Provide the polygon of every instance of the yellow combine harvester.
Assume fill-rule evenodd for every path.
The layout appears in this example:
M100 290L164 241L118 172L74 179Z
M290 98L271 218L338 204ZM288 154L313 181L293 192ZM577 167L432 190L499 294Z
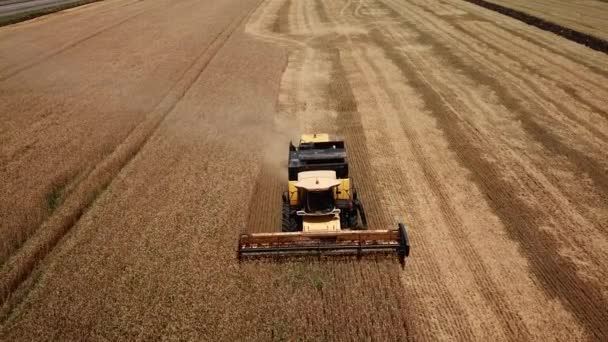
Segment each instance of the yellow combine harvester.
M410 247L405 226L400 222L396 229L384 230L367 230L367 222L364 209L352 181L349 177L347 157L344 141L326 134L304 134L301 139L298 147L290 143L288 167L288 190L283 194L282 232L268 233L245 233L240 235L237 253L239 259L245 256L321 254L343 254L396 253L402 265L409 254Z

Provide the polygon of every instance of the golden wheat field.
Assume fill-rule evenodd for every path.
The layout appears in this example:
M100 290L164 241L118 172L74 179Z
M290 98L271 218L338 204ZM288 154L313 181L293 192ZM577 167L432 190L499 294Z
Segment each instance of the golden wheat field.
M167 340L228 341L608 341L608 54L464 0L106 0L0 28L0 341ZM239 232L280 231L281 194L285 189L288 142L304 132L327 132L345 137L354 178L372 227L385 230L401 219L408 224L413 253L403 269L394 257L236 260L235 249ZM606 40L608 3L604 1L492 1Z

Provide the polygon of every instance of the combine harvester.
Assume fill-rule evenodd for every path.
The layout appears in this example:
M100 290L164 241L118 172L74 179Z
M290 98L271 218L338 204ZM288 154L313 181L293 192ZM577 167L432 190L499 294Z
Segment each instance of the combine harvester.
M288 168L288 191L283 194L282 232L256 233L244 233L240 235L237 253L239 259L249 256L328 254L336 254L361 255L373 253L395 253L403 267L410 248L406 229L404 223L399 223L396 229L384 230L367 230L367 222L365 212L352 181L349 177L347 157L344 141L326 134L303 135L297 148L290 142Z

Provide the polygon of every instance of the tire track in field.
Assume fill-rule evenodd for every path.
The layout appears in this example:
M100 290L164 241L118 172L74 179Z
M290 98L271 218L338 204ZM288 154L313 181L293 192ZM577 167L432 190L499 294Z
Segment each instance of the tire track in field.
M42 226L36 230L37 234L29 238L25 243L0 269L0 303L4 303L15 289L27 278L36 266L54 247L69 230L75 225L86 210L105 189L122 169L130 162L141 149L163 120L175 107L201 75L207 66L229 38L252 12L255 8L244 15L235 19L222 31L215 38L201 53L184 72L160 103L143 122L138 125L125 140L80 183L64 202Z
M575 264L558 254L558 245L552 236L536 227L541 227L544 216L517 197L512 184L500 176L501 172L483 157L483 150L477 146L475 134L459 123L458 115L446 103L442 95L430 86L432 80L425 80L424 76L418 75L415 82L420 82L419 87L428 106L435 106L432 111L445 135L464 166L471 171L474 181L485 193L489 203L500 218L514 240L519 242L528 257L536 275L545 285L550 293L561 301L579 320L594 337L602 339L607 336L606 326L601 323L608 320L607 313L600 308L607 306L605 300L597 287L578 277ZM410 61L405 61L410 69L429 69ZM554 279L559 273L561 278ZM452 55L451 59L458 58ZM425 34L420 30L419 34Z

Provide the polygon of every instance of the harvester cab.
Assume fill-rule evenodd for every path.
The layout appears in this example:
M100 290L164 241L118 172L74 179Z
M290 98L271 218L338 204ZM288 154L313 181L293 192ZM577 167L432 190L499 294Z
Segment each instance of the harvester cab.
M357 195L354 183L349 177L348 163L344 141L326 134L306 134L301 137L298 147L290 143L289 151L287 191L283 194L282 213L282 232L241 234L237 254L239 259L244 256L277 255L292 255L316 253L331 254L355 254L360 255L375 252L396 252L402 265L409 254L409 243L405 226L400 222L396 229L382 230L367 230L367 222L363 206Z
M341 212L335 206L335 188L341 183L336 178L334 171L306 171L298 174L298 181L293 185L297 188L299 200L298 201L302 202L302 210L297 211L297 215L303 216L310 215L325 215Z

